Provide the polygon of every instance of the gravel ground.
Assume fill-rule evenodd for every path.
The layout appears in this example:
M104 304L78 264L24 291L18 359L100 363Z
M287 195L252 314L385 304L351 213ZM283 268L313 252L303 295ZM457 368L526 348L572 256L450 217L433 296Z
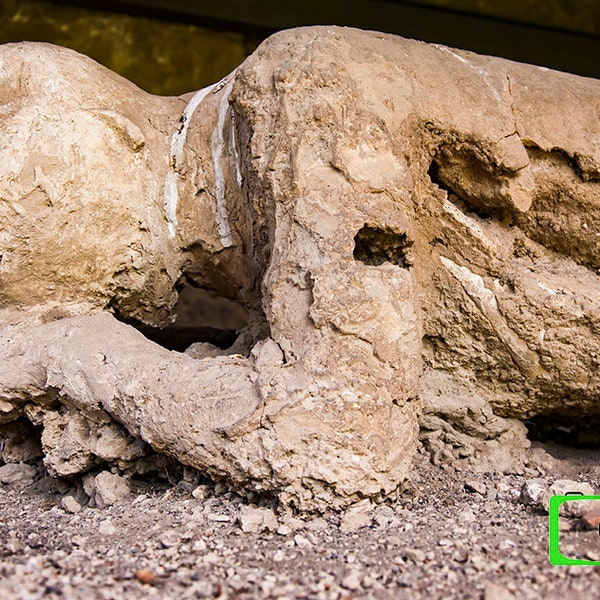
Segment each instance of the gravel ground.
M539 507L525 505L519 495L524 484L535 478L546 487L560 477L590 483L596 492L600 490L600 453L545 446L552 455L538 450L537 458L519 472L509 474L460 472L448 465L433 466L424 450L417 457L412 484L392 503L376 506L364 503L341 515L295 516L263 503L262 509L218 485L202 484L188 473L179 483L133 482L133 493L125 500L102 509L86 507L82 489L45 477L40 465L34 482L0 485L0 599L52 598L79 599L296 598L319 599L391 598L482 598L489 600L555 598L591 598L600 593L600 567L552 566L548 560L548 517ZM600 558L598 530L570 532L569 549Z

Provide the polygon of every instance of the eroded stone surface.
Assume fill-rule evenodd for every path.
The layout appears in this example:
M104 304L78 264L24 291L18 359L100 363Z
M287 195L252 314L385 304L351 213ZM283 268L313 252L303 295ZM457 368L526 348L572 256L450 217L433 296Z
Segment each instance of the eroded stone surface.
M273 494L301 508L344 507L364 497L390 494L407 475L416 440L421 403L418 384L425 365L423 425L460 450L479 437L481 449L510 468L510 448L527 446L521 419L548 412L583 416L600 412L600 277L600 160L599 84L595 81L381 34L334 28L308 28L275 34L223 82L180 99L152 97L88 60L67 50L36 44L7 45L1 49L2 110L0 125L5 160L0 168L0 319L0 421L10 422L23 415L45 427L43 441L48 467L59 476L85 470L101 461L135 460L135 438L217 478ZM201 344L188 355L161 348L115 317L156 325L168 324L179 287L187 281L236 301L248 313L248 324L226 354Z

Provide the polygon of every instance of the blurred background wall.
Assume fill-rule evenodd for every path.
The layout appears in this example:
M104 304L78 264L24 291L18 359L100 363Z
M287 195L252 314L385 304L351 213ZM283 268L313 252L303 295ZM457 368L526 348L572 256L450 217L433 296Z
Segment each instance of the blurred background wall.
M0 43L27 40L45 41L73 48L88 55L152 93L174 95L197 89L218 80L240 63L265 37L280 29L301 25L334 24L373 29L505 57L593 77L600 77L600 0L285 0L113 0L109 1L21 0L0 0Z

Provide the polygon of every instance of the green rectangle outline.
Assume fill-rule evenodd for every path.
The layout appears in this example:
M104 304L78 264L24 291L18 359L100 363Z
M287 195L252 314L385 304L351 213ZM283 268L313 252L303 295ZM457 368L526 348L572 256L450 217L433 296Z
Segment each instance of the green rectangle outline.
M549 560L552 565L569 565L596 566L600 565L600 561L580 559L571 559L561 554L559 548L559 511L560 505L566 501L600 500L600 495L582 495L570 494L572 495L554 496L550 497L549 504Z

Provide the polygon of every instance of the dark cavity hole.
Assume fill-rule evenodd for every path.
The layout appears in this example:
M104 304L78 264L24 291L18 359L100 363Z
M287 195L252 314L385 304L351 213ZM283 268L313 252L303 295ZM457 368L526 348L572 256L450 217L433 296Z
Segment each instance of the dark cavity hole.
M0 424L0 464L17 463L23 462L33 464L43 457L41 441L42 427L33 425L29 420L22 417L8 423Z
M491 204L480 197L476 199L471 198L456 184L451 181L451 177L444 176L442 167L438 161L433 160L428 170L428 174L431 182L439 188L447 193L448 200L454 204L459 210L468 216L474 216L484 220L494 220L500 222L509 224L512 220L512 215L505 207ZM478 177L480 181L490 180L490 187L494 186L489 175L481 167L472 177Z
M600 450L600 416L592 416L586 417L585 421L569 419L563 415L553 414L549 415L540 415L525 421L528 432L528 440L550 444L590 450Z
M386 262L394 264L403 268L410 268L412 265L407 256L407 250L412 246L412 242L407 239L406 233L400 234L390 229L383 229L366 225L354 236L354 259L368 265L375 266L379 266Z
M178 302L174 309L175 321L171 324L163 328L156 328L137 323L130 323L150 340L170 350L182 352L195 343L202 342L209 343L222 349L227 349L235 342L239 331L247 324L247 313L240 305L226 298L210 295L205 291L188 284L180 293Z

